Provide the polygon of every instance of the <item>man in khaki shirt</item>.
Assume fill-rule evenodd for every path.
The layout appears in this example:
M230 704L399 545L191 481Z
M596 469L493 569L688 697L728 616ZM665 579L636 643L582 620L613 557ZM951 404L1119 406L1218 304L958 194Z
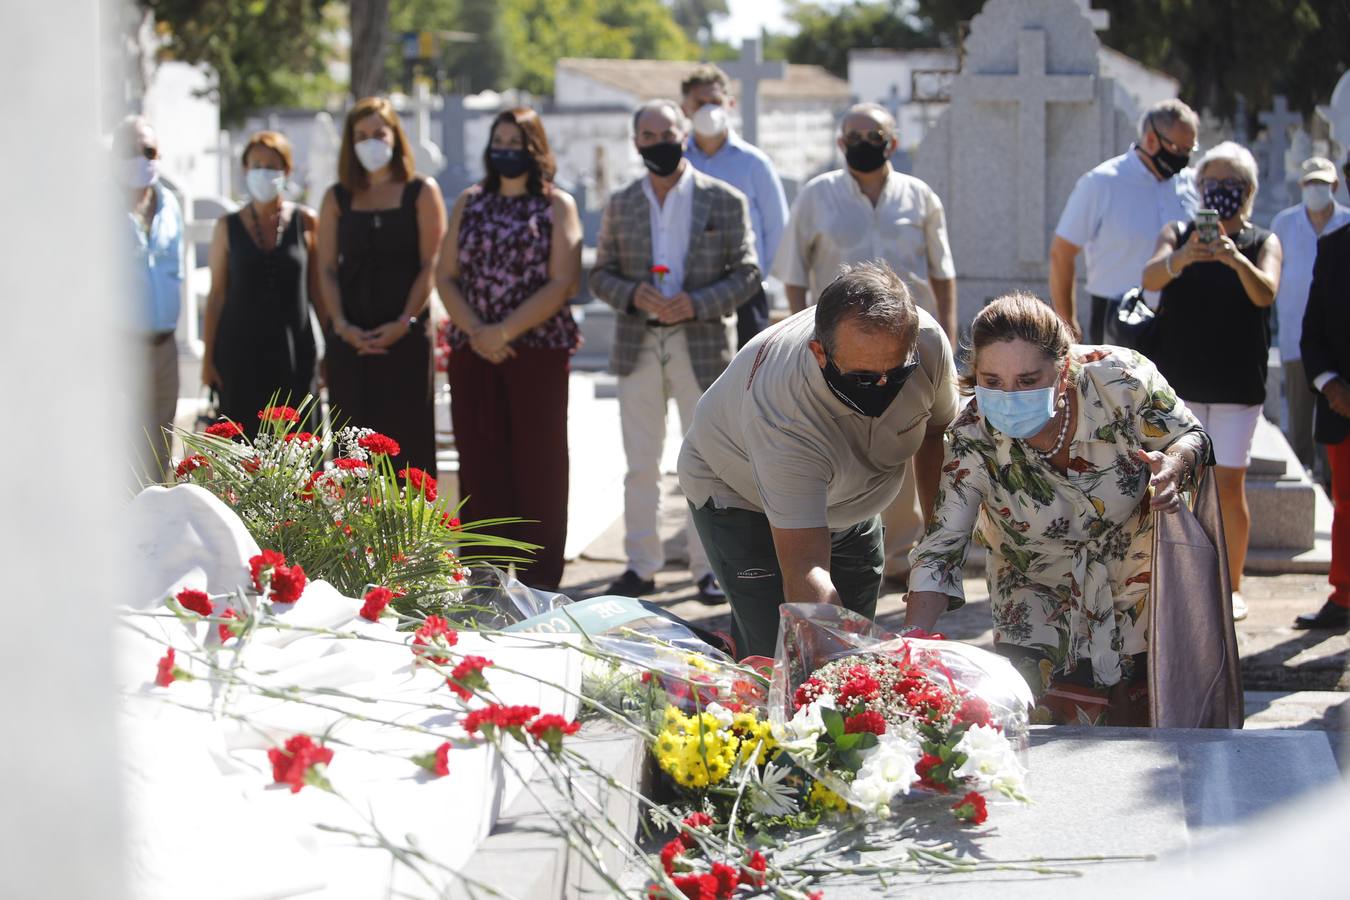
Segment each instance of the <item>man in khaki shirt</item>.
M957 413L958 401L951 347L936 319L916 307L905 284L885 264L871 263L850 269L822 291L816 308L798 313L749 342L698 403L679 458L679 478L710 563L730 600L740 654L772 656L778 630L778 606L785 601L837 603L869 617L874 615L882 577L883 533L879 515L895 497L913 457L924 518L931 512L939 480L945 430Z

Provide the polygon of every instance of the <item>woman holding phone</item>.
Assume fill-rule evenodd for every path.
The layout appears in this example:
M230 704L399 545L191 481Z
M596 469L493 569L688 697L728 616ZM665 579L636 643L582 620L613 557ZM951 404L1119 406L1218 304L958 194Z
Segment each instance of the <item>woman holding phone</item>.
M1252 441L1266 395L1267 358L1271 341L1270 312L1279 285L1282 251L1278 237L1249 221L1258 187L1257 165L1249 150L1233 142L1223 142L1207 152L1197 166L1196 180L1202 191L1202 209L1193 223L1172 222L1161 231L1154 255L1143 271L1142 287L1162 292L1150 353L1156 366L1212 438L1216 463L1215 472L1226 539L1235 618L1244 618L1247 609L1239 591L1251 521L1245 497L1245 475L1250 459Z

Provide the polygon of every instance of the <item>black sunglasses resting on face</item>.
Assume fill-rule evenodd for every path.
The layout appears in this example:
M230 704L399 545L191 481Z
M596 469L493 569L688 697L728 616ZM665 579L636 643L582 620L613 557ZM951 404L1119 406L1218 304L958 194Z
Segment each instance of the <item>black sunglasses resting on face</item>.
M885 386L889 384L897 383L902 386L919 366L919 361L915 360L884 372L848 372L840 371L842 377L848 379L860 387L864 388ZM836 369L840 369L831 357L826 358Z

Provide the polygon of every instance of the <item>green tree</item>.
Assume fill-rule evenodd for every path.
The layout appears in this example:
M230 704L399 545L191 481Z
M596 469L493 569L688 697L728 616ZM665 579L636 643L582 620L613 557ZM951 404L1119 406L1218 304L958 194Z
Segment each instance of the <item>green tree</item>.
M933 46L935 38L933 33L907 14L909 5L905 0L886 0L882 2L853 1L836 7L805 0L791 0L787 17L798 26L798 33L784 41L771 41L774 55L780 52L789 62L821 65L837 76L847 79L849 50L855 48L915 48Z
M675 21L690 41L699 44L711 42L714 20L725 17L729 13L727 0L671 0L670 7Z
M331 56L331 23L324 16L330 0L138 0L139 5L154 15L157 31L165 40L163 56L194 64L209 64L217 74L213 94L220 104L223 125L238 125L252 110L275 105L322 105L338 87L326 73L326 65Z

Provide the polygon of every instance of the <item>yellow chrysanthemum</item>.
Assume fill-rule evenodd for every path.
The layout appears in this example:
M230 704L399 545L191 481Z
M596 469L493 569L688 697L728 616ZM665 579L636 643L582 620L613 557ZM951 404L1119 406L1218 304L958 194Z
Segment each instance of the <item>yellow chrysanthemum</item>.
M821 782L817 781L813 784L807 800L808 804L811 808L826 811L833 810L843 812L847 810L847 802Z

